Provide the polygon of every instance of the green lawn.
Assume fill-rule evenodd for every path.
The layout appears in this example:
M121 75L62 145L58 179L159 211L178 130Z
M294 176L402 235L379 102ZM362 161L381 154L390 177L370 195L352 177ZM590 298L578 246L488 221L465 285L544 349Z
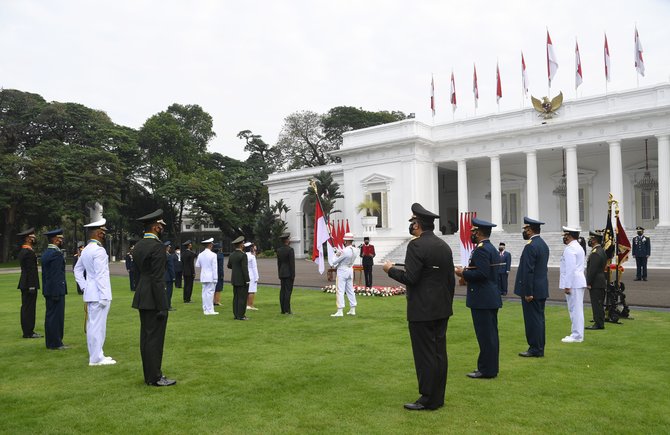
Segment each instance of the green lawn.
M173 302L178 311L170 313L163 364L164 374L178 380L178 385L164 389L143 385L139 345L139 321L125 277L113 277L114 298L109 317L105 352L119 361L115 366L89 367L83 324L83 304L73 289L66 302L65 343L72 347L65 351L46 351L43 340L22 340L19 322L20 293L15 290L18 274L0 275L0 287L6 294L0 301L0 433L31 433L299 433L416 434L439 433L667 433L670 429L670 313L637 310L634 320L599 331L588 331L584 344L563 344L559 340L569 332L568 312L564 306L547 306L547 346L545 359L521 359L516 353L526 349L520 305L508 302L500 312L501 372L496 380L471 380L464 375L475 368L477 348L469 312L461 299L457 300L448 330L449 374L445 407L435 412L408 412L402 408L403 403L416 400L418 393L404 314L405 298L359 297L358 317L329 318L334 309L334 295L308 290L294 290L293 301L294 316L279 315L278 288L260 287L256 302L260 310L249 314L250 322L233 321L230 307L231 289L226 285L219 316L204 316L199 303L184 305L178 292ZM44 302L39 296L37 331L43 333ZM194 301L199 300L200 284L196 284Z

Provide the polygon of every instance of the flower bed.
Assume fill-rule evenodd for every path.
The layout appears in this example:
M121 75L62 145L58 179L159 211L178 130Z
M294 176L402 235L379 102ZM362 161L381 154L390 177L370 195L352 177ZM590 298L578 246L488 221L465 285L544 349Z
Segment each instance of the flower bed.
M400 286L389 287L375 286L368 288L364 286L353 285L355 295L368 296L377 296L384 297L400 295L404 295L406 291L404 287ZM322 291L328 293L336 293L336 285L327 285L322 288Z

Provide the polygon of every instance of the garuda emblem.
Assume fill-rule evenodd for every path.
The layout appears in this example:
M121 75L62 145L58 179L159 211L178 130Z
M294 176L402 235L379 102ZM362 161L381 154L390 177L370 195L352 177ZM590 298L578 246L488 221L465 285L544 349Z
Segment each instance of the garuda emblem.
M563 100L563 95L561 91L559 94L550 101L548 97L542 97L542 101L532 96L531 95L531 99L534 109L539 112L538 116L540 116L544 119L551 119L555 115L562 104Z

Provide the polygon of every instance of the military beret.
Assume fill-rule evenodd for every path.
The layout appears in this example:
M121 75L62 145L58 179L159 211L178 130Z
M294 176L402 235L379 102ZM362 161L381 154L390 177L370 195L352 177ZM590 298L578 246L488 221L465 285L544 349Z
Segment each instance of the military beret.
M153 223L159 223L165 226L165 222L162 220L163 210L159 208L155 211L151 213L141 217L137 218L136 220L141 222L145 224L145 225Z
M106 231L109 230L105 227L106 221L105 217L100 219L100 220L92 222L83 226L86 228L90 230L97 229L102 229Z
M411 210L413 214L409 220L410 222L417 218L421 220L427 221L431 221L435 219L435 218L439 218L439 215L433 213L425 209L420 203L415 203L411 205Z
M45 233L43 235L48 237L49 238L60 235L63 235L63 229L59 228L52 230Z
M242 235L232 241L232 244L235 245L239 244L245 241L245 237Z
M17 234L17 236L24 237L35 233L34 227L32 227L30 228L25 230Z
M524 224L527 225L532 225L537 226L542 225L545 223L528 217L524 217Z
M473 218L472 221L472 227L475 228L480 228L478 227L485 228L492 228L497 226L496 224L477 218Z

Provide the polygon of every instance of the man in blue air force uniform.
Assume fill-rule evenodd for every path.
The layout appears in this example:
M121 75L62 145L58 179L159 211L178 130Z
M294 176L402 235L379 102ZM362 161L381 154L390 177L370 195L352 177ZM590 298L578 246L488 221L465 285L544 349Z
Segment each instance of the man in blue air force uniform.
M499 290L501 295L505 296L508 292L508 282L509 274L511 270L511 254L506 250L506 246L504 242L501 242L498 249L500 253L500 265L498 268L498 284Z
M46 312L45 315L45 334L46 348L54 350L63 350L69 348L63 344L65 304L65 296L67 293L67 288L65 274L65 259L61 249L63 245L63 230L59 228L43 234L49 239L49 245L41 257L42 269L42 292L45 299Z
M636 276L635 281L639 281L641 280L647 281L647 262L651 252L651 243L649 237L644 236L644 228L640 226L636 228L637 232L637 236L633 238L632 254L636 261Z

